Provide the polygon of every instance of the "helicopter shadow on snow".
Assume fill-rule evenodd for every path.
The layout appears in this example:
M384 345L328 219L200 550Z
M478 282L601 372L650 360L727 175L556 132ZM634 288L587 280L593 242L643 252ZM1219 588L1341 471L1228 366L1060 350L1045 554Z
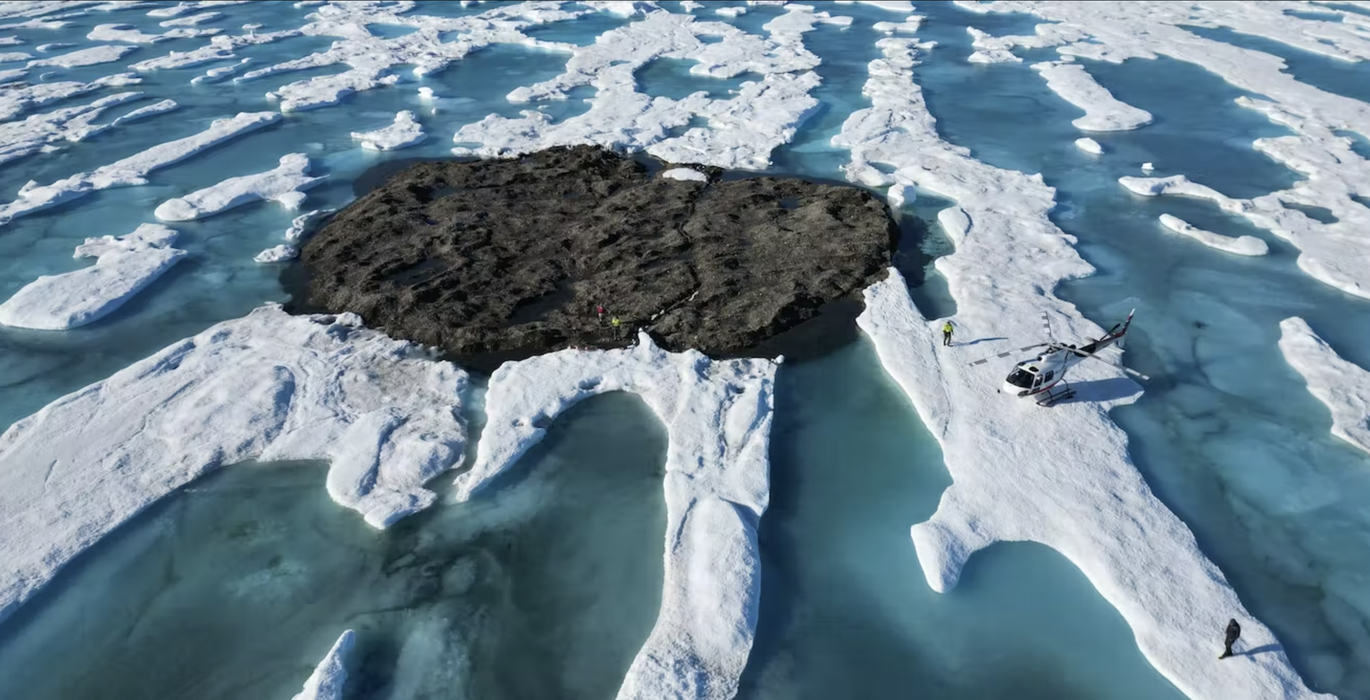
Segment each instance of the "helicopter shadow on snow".
M1105 379L1088 381L1070 382L1070 388L1076 392L1071 398L1059 402L1059 404L1086 402L1106 402L1131 397L1142 392L1142 386L1127 377L1115 377Z

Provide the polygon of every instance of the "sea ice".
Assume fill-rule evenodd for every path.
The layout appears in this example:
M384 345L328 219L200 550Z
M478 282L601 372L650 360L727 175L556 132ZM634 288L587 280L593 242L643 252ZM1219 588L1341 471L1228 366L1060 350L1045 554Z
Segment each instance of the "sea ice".
M391 125L375 131L367 132L352 132L351 137L362 141L362 147L373 150L396 150L415 145L425 140L426 136L421 124L417 122L415 114L411 111L406 110L397 113Z
M1082 363L1070 371L1078 399L1052 407L1048 421L1032 402L996 392L1009 365L973 370L967 363L995 350L938 345L937 321L926 320L912 302L901 274L892 269L888 279L869 287L859 325L874 342L882 364L910 398L926 426L941 444L952 480L932 518L911 528L918 559L933 590L946 591L955 585L969 556L997 541L1031 540L1054 548L1075 563L1134 630L1140 650L1161 673L1194 700L1237 698L1313 698L1277 645L1267 653L1216 663L1214 643L1230 616L1243 621L1243 643L1252 648L1277 644L1271 632L1248 614L1220 571L1204 557L1188 528L1154 496L1128 457L1126 436L1108 417L1107 409L1135 398L1137 386L1103 363ZM938 216L956 251L935 261L959 307L954 319L961 337L1005 336L1016 342L1040 339L1044 312L1060 338L1098 337L1101 330L1051 293L1062 280L1093 272L1049 218L1055 192L1039 176L998 169L972 159L968 150L942 141L914 75L918 52L932 47L911 39L885 38L876 43L885 57L872 62L864 92L873 106L850 115L832 144L852 149L847 178L873 186L901 182L944 195L957 202Z
M336 211L331 209L312 210L294 218L291 225L287 230L284 237L288 241L293 243L301 241L309 230L310 224L318 218Z
M1310 393L1327 406L1332 415L1332 434L1370 453L1370 371L1344 360L1317 335L1302 318L1292 317L1280 322L1281 336L1279 346L1287 362L1304 377Z
M361 514L377 529L431 505L437 497L423 485L460 461L466 437L459 409L467 375L450 363L433 360L433 351L368 330L354 314L294 316L269 303L243 318L221 323L89 386L57 400L0 434L0 511L6 518L0 533L0 620L4 620L73 557L122 523L180 487L217 468L246 461L331 460L325 487L334 501Z
M16 36L10 36L6 37L0 37L0 46L12 46L21 45L25 43L23 40Z
M197 25L215 20L223 16L222 13L214 11L207 11L198 14L166 20L159 23L159 26L166 27L192 27Z
M177 109L179 105L173 99L165 99L153 104L136 109L114 119L109 125L116 126L120 124L146 118L171 111Z
M1149 162L1144 162L1140 167L1141 171L1145 173L1149 173L1154 171L1154 167L1153 163Z
M1031 67L1044 76L1050 89L1058 95L1086 112L1085 116L1075 120L1071 123L1083 131L1121 131L1135 129L1151 122L1152 114L1119 101L1095 81L1081 65L1062 62L1044 62L1035 64Z
M722 7L719 7L714 10L715 14L727 17L731 17L735 18L747 12L747 8L742 6L726 6Z
M24 52L4 52L0 54L0 63L25 61L33 58L32 54Z
M269 263L283 262L295 259L298 255L298 250L290 246L283 244L264 250L253 258L255 262L264 264Z
M1177 217L1167 214L1162 214L1159 218L1161 224L1167 229L1194 239L1212 248L1240 255L1251 256L1259 256L1268 254L1268 245L1262 240L1253 236L1245 235L1235 238L1199 229Z
M304 153L295 153L281 157L277 168L269 171L231 178L181 197L168 200L156 208L154 215L159 219L167 221L183 221L205 218L242 205L263 200L273 200L290 209L297 209L306 197L305 191L327 178L307 176L310 161Z
M455 496L463 501L510 467L543 436L555 417L583 398L610 391L626 391L639 395L666 426L669 442L664 483L667 517L665 568L661 608L657 623L629 670L617 697L623 699L692 698L722 700L734 697L752 642L759 598L760 568L756 526L769 500L768 447L776 363L764 360L713 361L699 352L669 353L657 347L646 333L641 333L636 347L605 351L565 350L519 362L504 363L491 377L486 397L486 421L473 468L457 478Z
M30 109L55 101L82 95L104 87L109 87L135 83L139 80L130 80L128 73L104 77L88 83L68 81L29 84L0 91L0 122L12 120Z
M202 76L197 76L191 80L191 84L197 84L217 81L240 70L248 64L252 62L252 58L243 58L239 63L210 69Z
M146 184L146 175L157 169L173 164L230 139L279 121L282 116L273 112L241 113L234 117L216 120L206 130L191 136L157 145L142 152L99 168L89 173L80 173L44 186L32 181L20 188L18 199L0 206L0 225L6 224L15 218L81 198L95 191L114 187Z
M873 25L874 30L885 34L904 33L916 33L918 30L924 17L919 15L910 15L904 22L898 23L884 21L878 22Z
M223 29L213 28L204 29L185 27L172 29L160 34L150 34L144 33L129 24L103 24L97 26L88 34L86 38L93 41L114 41L141 44L149 44L179 38L191 38L201 36L212 36L221 33Z
M1076 140L1074 143L1076 147L1085 152L1098 155L1103 153L1103 148L1098 142L1091 138L1085 137Z
M60 109L49 113L32 115L22 121L0 122L0 164L36 153L58 141L82 141L115 125L119 120L103 125L96 125L92 122L107 108L143 97L139 92L127 92L108 96L85 105Z
M41 277L24 287L0 306L0 324L15 327L46 330L63 330L93 323L119 308L129 299L144 289L185 256L185 251L171 247L178 233L162 225L144 224L132 233L117 237L89 238L75 249L74 258L97 258L95 265L63 274Z
M119 45L100 45L48 58L33 60L28 63L29 68L52 66L66 68L71 68L102 64L117 61L129 53L138 50L139 47Z
M170 51L167 55L128 65L130 69L139 72L192 67L210 62L236 58L234 50L247 46L263 44L301 35L299 30L285 30L260 34L250 34L233 36L221 34L211 38L209 43L198 49L187 52Z
M675 168L663 171L660 175L662 177L679 180L707 182L708 178L706 174L697 170L690 168Z
M294 696L291 700L341 700L347 675L345 661L355 643L355 634L353 630L346 630L339 638L305 683L302 692Z

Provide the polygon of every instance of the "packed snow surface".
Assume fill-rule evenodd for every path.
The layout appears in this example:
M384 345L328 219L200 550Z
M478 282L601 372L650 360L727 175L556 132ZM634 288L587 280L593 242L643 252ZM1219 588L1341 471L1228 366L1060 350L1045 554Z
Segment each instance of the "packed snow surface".
M89 386L61 398L0 434L0 621L52 578L70 559L122 523L176 489L217 468L245 461L331 460L326 486L333 500L362 514L369 524L382 528L433 503L436 497L423 484L460 461L466 436L458 410L467 375L450 363L433 360L426 349L367 330L354 314L293 316L271 303L240 319L221 323Z
M204 218L244 204L264 200L273 200L290 209L297 209L306 197L304 191L326 179L307 176L310 161L304 153L283 156L278 167L272 170L228 179L180 198L171 199L158 206L154 213L159 220L182 221Z
M1309 392L1328 407L1332 416L1331 433L1365 451L1370 453L1370 372L1342 358L1317 335L1302 318L1293 317L1280 322L1281 335L1279 346L1286 360L1307 382Z
M615 350L565 350L519 362L505 363L492 375L486 396L486 421L473 468L457 478L456 498L463 501L510 467L543 437L554 417L585 397L611 391L627 391L639 395L666 426L669 443L664 484L667 515L664 580L661 609L656 625L628 671L617 697L623 699L691 698L725 700L734 696L752 644L760 589L760 565L756 526L769 501L768 448L776 364L766 360L713 361L697 351L667 353L642 332L635 347Z
M1099 132L1131 130L1152 122L1152 114L1123 103L1096 82L1080 64L1061 62L1044 62L1035 64L1031 67L1046 78L1048 87L1058 95L1086 112L1085 116L1075 120L1071 123L1081 130Z
M347 675L345 662L354 645L355 635L354 630L348 630L343 633L307 680L301 693L294 696L291 700L341 700Z
M1098 155L1103 153L1103 148L1098 142L1091 138L1083 137L1074 142L1077 148L1085 152Z
M15 218L78 199L96 191L114 187L146 184L146 176L155 170L173 164L230 139L279 121L282 116L273 112L254 113L241 113L232 118L216 120L204 131L191 136L157 145L142 152L87 173L80 173L44 186L31 181L18 191L19 199L0 206L0 226Z
M1012 362L971 368L968 363L1000 348L940 347L936 330L942 321L925 319L915 307L899 272L891 269L889 278L869 288L858 324L874 342L882 364L910 398L928 429L940 441L952 481L932 518L911 528L917 555L931 588L942 592L954 587L970 555L998 541L1035 541L1054 548L1075 563L1134 630L1140 650L1163 675L1194 700L1241 698L1312 698L1270 631L1248 614L1221 572L1204 557L1189 529L1153 495L1128 457L1126 435L1109 420L1107 409L1135 398L1138 386L1104 363L1082 363L1070 371L1077 398L1048 409L997 391ZM954 319L961 337L1005 336L1014 344L1040 339L1043 312L1059 337L1099 337L1103 331L1049 292L1062 280L1092 272L1049 217L1055 194L1039 177L992 167L971 158L968 150L942 141L913 74L919 51L933 48L910 39L886 38L877 43L885 57L872 62L864 91L873 106L850 115L832 143L852 149L848 178L868 185L909 184L952 198L957 203L938 214L956 252L935 261L959 307ZM1222 630L1232 616L1243 622L1242 650L1275 645L1269 652L1215 662Z
M391 125L375 131L367 132L352 132L352 138L361 140L363 148L374 150L395 150L415 145L422 142L426 137L424 130L412 111L405 110L397 113Z
M97 258L95 265L59 275L43 276L27 285L0 306L0 325L45 330L63 330L92 323L114 311L154 281L186 255L185 251L171 247L178 233L163 225L143 224L131 234L88 239L75 249L74 258Z
M1162 214L1159 218L1160 223L1169 230L1194 239L1212 248L1235 254L1250 256L1259 256L1268 254L1268 245L1262 240L1253 236L1245 235L1234 238L1200 229L1172 215Z
M685 180L707 182L708 178L706 174L697 170L690 168L675 168L663 171L660 175L662 177L679 180Z

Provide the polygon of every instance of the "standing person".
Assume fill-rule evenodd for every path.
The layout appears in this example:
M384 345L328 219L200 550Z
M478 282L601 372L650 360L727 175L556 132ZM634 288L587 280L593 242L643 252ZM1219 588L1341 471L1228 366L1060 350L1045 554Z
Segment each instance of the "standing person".
M603 305L598 305L596 308L597 320L601 327L604 323L604 319L606 311Z
M615 315L611 320L611 324L613 332L613 336L615 340L619 340L621 336L621 320Z
M953 325L948 319L942 328L944 338L943 345L946 346L951 346L952 342L952 337L954 329Z
M1217 658L1224 659L1233 655L1232 646L1239 638L1241 630L1240 626L1235 619L1231 619L1226 627L1225 648L1224 653Z

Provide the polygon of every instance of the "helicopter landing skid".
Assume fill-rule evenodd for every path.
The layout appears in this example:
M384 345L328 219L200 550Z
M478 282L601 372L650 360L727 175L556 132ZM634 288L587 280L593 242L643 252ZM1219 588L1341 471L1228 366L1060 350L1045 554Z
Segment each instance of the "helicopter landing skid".
M1050 407L1067 400L1073 398L1076 394L1075 390L1069 387L1069 385L1062 381L1062 386L1059 390L1046 392L1041 398L1037 400L1037 406Z

